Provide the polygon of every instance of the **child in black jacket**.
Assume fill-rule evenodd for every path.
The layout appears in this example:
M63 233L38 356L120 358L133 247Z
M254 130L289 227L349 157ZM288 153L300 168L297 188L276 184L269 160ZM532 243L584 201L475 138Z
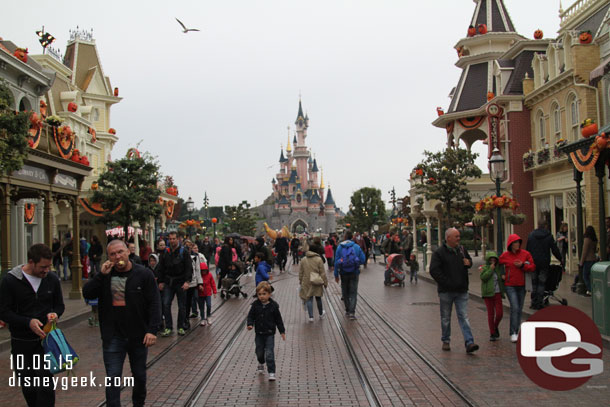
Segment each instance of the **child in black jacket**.
M258 299L252 303L247 319L247 329L251 330L255 327L255 351L257 359L259 363L257 370L258 373L264 373L264 365L266 361L269 376L269 381L275 381L275 371L274 338L277 327L283 340L286 341L285 329L279 308L279 304L270 298L271 294L271 286L268 282L264 281L259 283L256 288L256 292Z

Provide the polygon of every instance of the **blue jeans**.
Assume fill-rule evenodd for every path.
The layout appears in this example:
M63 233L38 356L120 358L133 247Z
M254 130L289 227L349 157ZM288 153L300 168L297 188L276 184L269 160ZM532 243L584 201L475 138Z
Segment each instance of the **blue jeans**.
M309 318L313 318L313 300L314 296L310 297L306 300L306 305L309 317ZM316 302L319 315L323 315L323 311L322 298L320 297L314 297L316 298Z
M583 264L583 280L586 286L587 291L591 292L591 270L592 266L597 262L593 261L585 261Z
M199 307L201 318L202 320L205 319L211 315L211 296L202 297L198 296L197 300ZM206 312L206 306L207 308L207 315Z
M274 339L275 335L263 335L255 334L255 351L257 359L259 364L267 364L268 373L275 373L275 369L274 344Z
M357 301L357 292L358 288L359 274L355 273L346 273L341 275L341 286L343 299L347 315L348 314L354 315Z
M520 327L522 310L523 308L525 296L525 286L506 286L506 292L510 305L510 334L518 334Z
M177 298L178 306L178 314L177 329L184 328L187 322L186 315L186 293L182 288L182 284L166 284L163 291L163 314L165 321L166 328L172 330L173 328L173 322L171 310L171 305L175 294Z
M71 276L70 266L71 260L71 258L67 256L64 256L63 259L63 278L64 280L68 280Z
M448 292L443 292L439 294L441 321L442 336L441 338L442 342L450 342L451 328L451 315L454 302L459 323L464 339L466 347L467 346L475 342L471 330L467 314L467 309L468 293Z
M103 358L106 371L106 377L111 378L121 378L125 356L128 355L132 374L134 381L134 387L132 393L132 401L134 406L144 406L146 395L146 369L147 349L141 342L115 336L109 341L103 343ZM106 388L106 398L108 407L120 407L120 386L111 386ZM107 379L112 380L111 384L114 384L114 379Z

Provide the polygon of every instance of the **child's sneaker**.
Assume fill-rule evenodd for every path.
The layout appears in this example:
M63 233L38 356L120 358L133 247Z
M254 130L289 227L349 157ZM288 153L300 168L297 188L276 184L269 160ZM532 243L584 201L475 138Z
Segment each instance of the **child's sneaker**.
M172 334L172 330L168 328L167 328L161 332L160 335L162 337L167 337L171 335Z
M256 370L257 373L259 374L263 374L264 372L264 364L259 364Z
M269 379L267 380L272 381L276 381L276 378L275 373L269 373Z
M184 336L186 333L184 329L183 328L179 328L177 332L179 336Z

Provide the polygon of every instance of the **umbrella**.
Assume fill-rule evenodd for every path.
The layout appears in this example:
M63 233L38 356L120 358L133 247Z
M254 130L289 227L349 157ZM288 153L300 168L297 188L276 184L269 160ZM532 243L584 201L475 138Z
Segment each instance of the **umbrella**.
M230 233L226 235L225 236L225 237L240 238L241 238L241 235L237 233L233 232L234 233Z

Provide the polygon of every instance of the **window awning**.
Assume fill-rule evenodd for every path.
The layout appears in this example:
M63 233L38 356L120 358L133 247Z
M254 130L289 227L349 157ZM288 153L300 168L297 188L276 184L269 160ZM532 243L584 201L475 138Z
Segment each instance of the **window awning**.
M608 57L599 65L590 72L590 83L594 84L605 74L609 71L610 71L610 57Z

